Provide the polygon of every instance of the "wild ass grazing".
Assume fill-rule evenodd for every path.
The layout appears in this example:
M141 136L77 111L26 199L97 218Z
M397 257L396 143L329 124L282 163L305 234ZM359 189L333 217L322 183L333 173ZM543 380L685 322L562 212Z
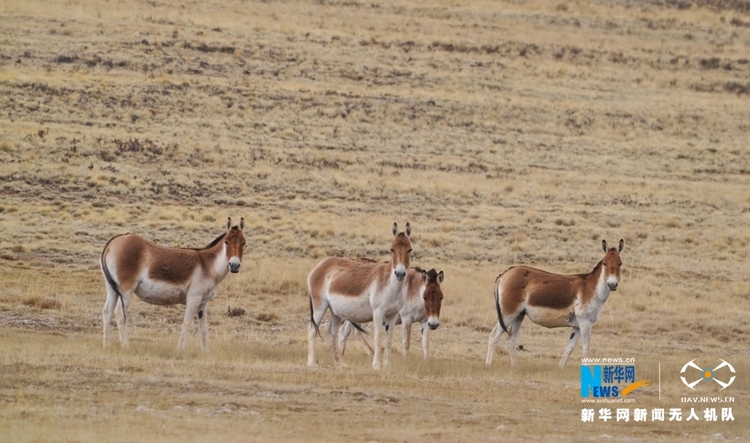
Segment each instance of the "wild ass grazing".
M422 344L423 356L426 360L429 356L429 330L436 330L439 326L439 318L443 294L440 286L444 279L443 271L438 272L434 269L426 271L418 267L408 268L406 280L406 302L399 312L399 318L396 324L402 323L403 356L407 356L410 346L412 324L416 322L421 323ZM339 347L343 355L346 342L352 330L352 322L346 322L339 337ZM361 344L369 356L374 352L365 339L362 331L357 331Z
M597 321L603 305L612 291L617 291L620 279L620 271L622 263L619 253L623 248L625 242L621 239L617 248L608 249L606 241L601 241L605 256L589 274L563 275L555 274L525 266L512 267L500 275L495 281L495 304L499 321L490 334L486 362L488 368L491 364L495 350L502 334L508 333L508 350L512 364L516 363L516 339L525 314L534 323L550 328L571 326L573 330L559 365L562 369L573 350L579 337L582 337L583 357L589 357L589 340L593 324Z
M123 316L115 315L122 346L129 346L126 328L127 310L134 294L147 303L159 305L185 304L186 308L178 348L184 348L188 334L188 326L197 312L203 352L207 350L207 303L214 298L219 284L229 272L237 273L240 267L245 241L243 233L245 219L241 219L239 226L232 226L230 217L227 222L227 231L219 236L203 249L190 249L162 247L136 235L128 234L115 237L106 244L101 256L100 265L105 281L107 297L103 310L103 345L108 347L110 340L111 320L115 310L121 311Z
M410 224L406 224L405 232L399 233L396 222L391 229L394 236L391 247L391 262L379 263L335 257L325 258L310 273L307 280L309 292L310 314L308 358L307 365L312 366L316 364L315 353L315 337L319 332L319 325L326 311L331 310L330 339L334 360L338 363L342 363L336 339L341 322L348 321L355 323L374 322L374 340L375 350L372 365L373 369L381 369L381 325L385 324L385 347L383 361L385 367L389 366L393 331L399 311L405 302L405 294L404 287L412 249L410 238Z

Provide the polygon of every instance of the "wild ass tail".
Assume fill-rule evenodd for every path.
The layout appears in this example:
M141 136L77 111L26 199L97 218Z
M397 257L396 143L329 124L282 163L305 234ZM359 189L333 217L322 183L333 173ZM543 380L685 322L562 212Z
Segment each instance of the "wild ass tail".
M108 285L114 290L118 297L120 301L123 312L123 320L126 321L126 316L123 296L120 289L118 284L113 278L106 264L105 255L107 250L106 246L100 258L100 263L102 271L104 275Z
M316 323L314 319L314 312L313 308L312 295L309 296L310 316L310 320L312 325L313 325L318 336L322 339L322 337L319 330L319 326Z
M502 328L504 332L509 333L503 319L499 298L499 291L498 287L499 287L497 280L496 279L494 292L495 304L498 317L499 323Z
M366 334L364 335L369 335L367 331L358 324L353 322L350 322L353 326L356 329L361 333Z

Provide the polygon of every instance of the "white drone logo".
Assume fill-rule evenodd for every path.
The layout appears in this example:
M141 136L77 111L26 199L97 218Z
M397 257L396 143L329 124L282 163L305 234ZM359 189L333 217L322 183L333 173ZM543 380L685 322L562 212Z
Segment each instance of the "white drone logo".
M722 363L712 369L705 369L700 367L692 360L684 365L680 373L685 373L688 367L692 367L702 372L702 377L692 382L688 382L684 376L680 377L684 384L691 389L695 390L694 386L695 386L702 381L707 380L713 380L721 386L721 390L725 389L733 383L736 377L736 375L732 375L728 382L724 382L714 377L714 372L726 366L732 374L736 374L735 370L731 364L722 359Z

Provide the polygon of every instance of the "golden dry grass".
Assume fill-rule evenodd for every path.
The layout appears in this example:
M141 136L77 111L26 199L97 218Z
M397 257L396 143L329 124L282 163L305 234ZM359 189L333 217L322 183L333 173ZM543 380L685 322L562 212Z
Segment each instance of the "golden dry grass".
M747 148L750 116L750 23L746 2L515 1L454 3L434 1L188 2L5 1L0 7L0 339L0 440L5 441L463 441L586 441L606 438L631 441L747 440L750 309L750 152ZM577 349L563 372L556 365L570 331L542 329L526 321L520 335L519 366L511 368L502 349L490 370L483 368L488 333L495 323L491 282L510 265L522 263L563 273L586 272L601 258L600 241L625 239L623 283L605 307L591 339L594 357L635 357L639 378L657 379L660 364L663 383L634 392L637 407L683 407L679 368L689 360L732 362L737 369L733 423L581 423ZM395 332L393 368L376 374L356 343L347 348L348 369L334 368L330 354L318 340L320 369L306 369L306 274L319 259L331 254L385 258L392 222L413 224L414 263L446 271L441 327L431 335L432 360L420 360L418 338L408 359L400 357L400 331ZM210 354L201 355L195 334L184 353L175 351L182 311L134 301L129 318L132 348L101 350L101 311L104 293L96 259L111 236L135 231L165 245L203 247L219 233L227 217L245 217L248 245L241 273L227 277L209 311ZM244 316L227 316L229 309L244 309Z

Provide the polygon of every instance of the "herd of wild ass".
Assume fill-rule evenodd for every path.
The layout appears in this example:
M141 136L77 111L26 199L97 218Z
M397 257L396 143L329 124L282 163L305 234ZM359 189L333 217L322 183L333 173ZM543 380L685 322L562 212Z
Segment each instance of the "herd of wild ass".
M310 312L307 365L316 366L315 342L323 316L330 310L329 334L334 360L341 365L346 340L354 328L367 352L373 355L372 368L389 367L393 330L400 321L403 328L403 353L408 354L412 323L421 323L423 357L429 356L428 331L438 328L443 295L440 286L444 279L444 273L410 266L411 228L408 222L402 233L395 222L392 228L391 260L387 263L363 258L328 257L317 264L307 277ZM171 248L163 247L139 236L128 234L115 237L106 244L99 260L108 294L103 310L103 346L110 343L111 321L114 315L122 346L129 345L126 327L127 311L134 294L148 303L160 305L186 304L178 348L184 348L191 321L197 314L203 352L208 350L206 305L215 297L218 286L229 272L237 273L240 268L245 240L243 233L244 219L234 226L229 218L224 232L203 249ZM489 337L486 365L490 366L500 338L506 332L511 365L516 363L516 339L525 315L534 323L550 328L571 326L572 332L559 365L563 367L580 337L582 341L583 356L588 357L591 330L611 292L619 287L621 263L620 254L625 243L621 239L617 248L608 248L606 241L601 241L605 256L589 273L569 275L556 274L526 266L511 267L497 277L494 287L494 302L498 320ZM362 323L373 322L374 350L365 339Z

